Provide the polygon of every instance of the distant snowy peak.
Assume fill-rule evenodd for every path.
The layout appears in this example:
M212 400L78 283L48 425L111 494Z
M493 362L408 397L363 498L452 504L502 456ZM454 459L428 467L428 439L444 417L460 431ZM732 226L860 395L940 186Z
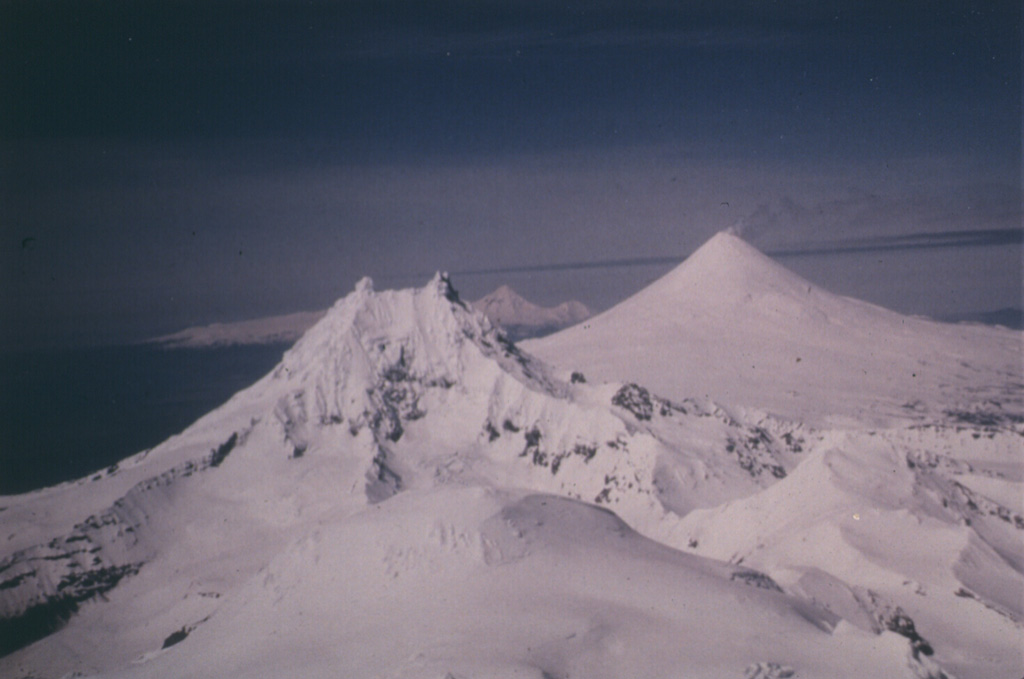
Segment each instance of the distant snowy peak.
M288 343L295 342L305 332L324 316L325 311L310 311L230 323L216 323L204 326L191 327L175 333L150 339L148 343L162 346L166 348L197 348L242 345Z
M475 308L480 310L493 322L503 327L516 339L548 333L576 324L591 316L590 310L579 301L569 301L550 308L541 307L526 300L507 285L503 285L483 298L472 303Z

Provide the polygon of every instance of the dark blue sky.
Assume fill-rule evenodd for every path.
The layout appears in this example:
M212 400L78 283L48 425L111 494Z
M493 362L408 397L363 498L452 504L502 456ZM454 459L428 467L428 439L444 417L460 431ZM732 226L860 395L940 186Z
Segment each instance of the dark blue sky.
M940 314L1021 306L1021 16L1018 2L537 2L253 2L0 0L0 318L0 343L126 341L198 324L325 307L365 274L384 287L420 284L436 269L449 269L467 297L476 298L504 281L543 304L574 297L600 309L629 295L720 229L734 225L762 249L786 253L783 262L827 287L913 313ZM859 243L872 247L836 255Z

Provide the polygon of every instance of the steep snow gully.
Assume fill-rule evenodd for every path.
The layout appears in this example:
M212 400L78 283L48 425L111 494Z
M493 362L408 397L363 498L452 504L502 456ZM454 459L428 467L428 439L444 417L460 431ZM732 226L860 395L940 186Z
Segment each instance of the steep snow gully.
M1021 333L912 319L817 289L728 234L718 235L668 276L607 313L521 349L483 315L462 302L444 274L419 289L377 292L366 278L300 339L270 374L168 441L81 480L1 500L0 676L200 677L302 676L399 677L1003 677L1024 675L1024 495Z

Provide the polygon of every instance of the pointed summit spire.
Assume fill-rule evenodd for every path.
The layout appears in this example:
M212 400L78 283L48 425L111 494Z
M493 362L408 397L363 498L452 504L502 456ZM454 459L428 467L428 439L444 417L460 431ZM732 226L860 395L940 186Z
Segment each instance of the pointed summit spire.
M452 303L457 304L465 308L465 304L462 301L457 290L452 285L449 274L446 272L437 271L429 284L437 289L440 295Z

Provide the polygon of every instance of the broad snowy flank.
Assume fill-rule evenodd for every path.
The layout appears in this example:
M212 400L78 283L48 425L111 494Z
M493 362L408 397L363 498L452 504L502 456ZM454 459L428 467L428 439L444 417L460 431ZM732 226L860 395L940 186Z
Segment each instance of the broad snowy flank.
M481 312L463 303L442 273L420 289L378 292L366 278L300 339L270 374L171 440L80 481L0 500L5 539L0 557L0 675L16 677L404 677L758 677L1016 677L1024 673L1024 503L1022 334L999 329L955 327L902 316L816 289L729 234L720 234L676 270L627 302L574 328L519 348Z

